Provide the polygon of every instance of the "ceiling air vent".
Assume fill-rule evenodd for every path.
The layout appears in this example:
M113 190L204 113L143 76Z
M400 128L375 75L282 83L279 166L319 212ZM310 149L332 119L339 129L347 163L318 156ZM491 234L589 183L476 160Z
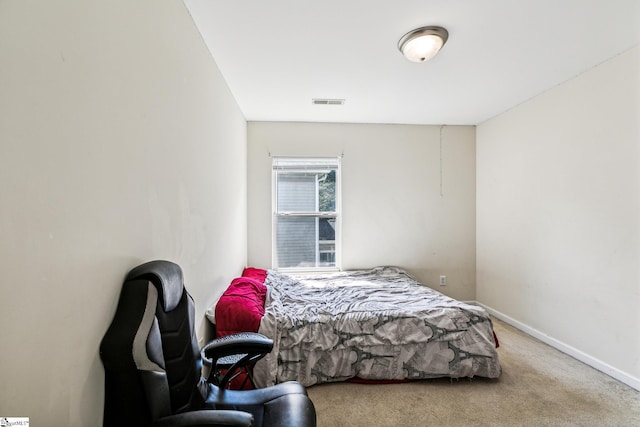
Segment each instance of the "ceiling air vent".
M344 105L345 101L344 99L312 99L312 104L315 105Z

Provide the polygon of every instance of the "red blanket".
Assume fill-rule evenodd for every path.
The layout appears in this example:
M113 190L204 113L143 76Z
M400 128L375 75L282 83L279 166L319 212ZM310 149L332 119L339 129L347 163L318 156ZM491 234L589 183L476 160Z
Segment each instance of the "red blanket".
M264 283L267 274L266 270L251 268L245 268L242 277L234 279L221 297L215 308L216 334L220 337L241 332L257 332L263 315L267 289Z

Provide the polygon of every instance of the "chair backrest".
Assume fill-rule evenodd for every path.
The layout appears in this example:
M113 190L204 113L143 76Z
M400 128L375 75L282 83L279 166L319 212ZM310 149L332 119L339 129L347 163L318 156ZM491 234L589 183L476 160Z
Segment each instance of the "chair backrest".
M105 368L105 402L104 425L149 425L160 417L201 408L204 401L197 387L201 377L201 360L194 327L194 302L184 287L182 272L179 266L167 261L153 261L134 268L127 276L123 285L115 316L100 345L100 355Z

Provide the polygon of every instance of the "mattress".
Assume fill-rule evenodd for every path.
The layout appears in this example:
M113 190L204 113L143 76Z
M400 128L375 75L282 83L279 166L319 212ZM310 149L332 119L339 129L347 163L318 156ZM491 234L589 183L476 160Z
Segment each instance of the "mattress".
M264 278L266 293L264 308L258 331L274 340L274 350L256 365L253 373L256 384L261 387L295 379L306 386L355 378L372 381L421 379L441 377L457 378L479 376L496 379L502 372L496 349L497 343L490 317L482 307L457 301L418 282L402 269L391 267L379 267L373 269L314 275L294 276L268 270Z

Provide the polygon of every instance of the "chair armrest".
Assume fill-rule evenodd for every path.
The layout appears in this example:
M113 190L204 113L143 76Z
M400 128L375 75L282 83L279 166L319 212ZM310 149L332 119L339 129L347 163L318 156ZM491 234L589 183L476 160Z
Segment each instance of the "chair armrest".
M230 410L197 410L199 411L186 412L161 418L154 423L152 427L177 427L200 426L206 426L217 427L228 426L249 427L253 425L254 419L252 414L246 412Z
M267 354L273 349L273 341L262 334L251 332L243 332L222 337L213 340L204 346L202 350L203 355L209 358L218 358L231 355L246 353L262 353Z
M273 348L273 340L272 340L261 334L250 332L244 332L215 339L204 346L201 351L201 356L204 366L210 369L207 377L207 381L220 386L224 388L236 370L253 364L270 352ZM221 379L218 373L218 367L227 371L225 375Z

